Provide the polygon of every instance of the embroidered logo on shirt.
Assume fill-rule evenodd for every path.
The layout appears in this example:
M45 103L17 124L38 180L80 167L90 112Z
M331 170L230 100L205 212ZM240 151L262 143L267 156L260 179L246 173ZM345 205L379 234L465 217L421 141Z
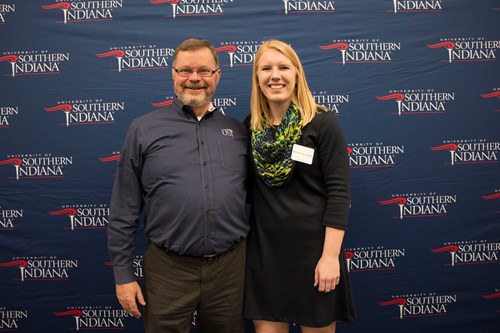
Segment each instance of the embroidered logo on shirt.
M223 135L226 136L234 137L233 136L233 130L231 129L223 129L221 130Z

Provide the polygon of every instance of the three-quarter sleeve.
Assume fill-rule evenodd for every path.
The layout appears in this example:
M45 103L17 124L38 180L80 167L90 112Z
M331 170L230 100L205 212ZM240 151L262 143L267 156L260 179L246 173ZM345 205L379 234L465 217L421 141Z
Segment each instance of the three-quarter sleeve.
M350 187L349 164L346 143L339 123L333 112L326 112L321 115L321 121L319 125L318 146L318 150L324 182L326 190L326 207L322 223L322 225L345 230L347 227L350 205Z

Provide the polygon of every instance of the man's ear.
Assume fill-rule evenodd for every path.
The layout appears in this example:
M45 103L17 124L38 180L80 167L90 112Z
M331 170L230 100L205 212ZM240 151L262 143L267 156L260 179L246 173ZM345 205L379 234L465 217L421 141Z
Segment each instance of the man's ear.
M217 75L218 76L217 79L217 84L218 84L220 80L222 75L222 71L220 69L213 75Z

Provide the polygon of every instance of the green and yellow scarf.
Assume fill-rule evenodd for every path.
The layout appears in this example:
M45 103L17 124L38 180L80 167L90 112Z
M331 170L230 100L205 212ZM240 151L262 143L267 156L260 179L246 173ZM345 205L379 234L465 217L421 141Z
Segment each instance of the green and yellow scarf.
M301 136L302 130L302 121L300 111L294 103L291 103L284 115L280 125L276 127L271 126L265 117L262 129L253 131L251 139L252 150L252 154L258 175L268 187L276 187L281 186L289 181L292 175L294 164L291 158L293 144L297 143Z

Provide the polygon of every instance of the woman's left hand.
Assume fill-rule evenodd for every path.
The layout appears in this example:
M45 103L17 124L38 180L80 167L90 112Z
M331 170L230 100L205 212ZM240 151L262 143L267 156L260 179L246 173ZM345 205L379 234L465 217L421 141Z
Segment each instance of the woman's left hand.
M322 256L318 262L315 269L315 277L314 286L317 286L319 292L330 292L334 290L338 284L340 280L340 271L339 256Z

